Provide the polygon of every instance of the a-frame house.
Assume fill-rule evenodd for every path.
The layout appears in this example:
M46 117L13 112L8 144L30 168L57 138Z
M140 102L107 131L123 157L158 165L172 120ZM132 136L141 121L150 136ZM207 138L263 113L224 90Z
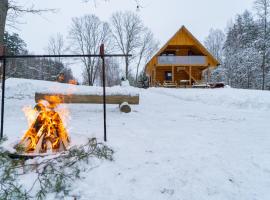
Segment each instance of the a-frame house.
M145 71L149 78L151 86L162 86L168 83L173 83L173 85L179 85L182 83L189 85L196 83L201 82L203 78L203 73L209 74L210 70L217 67L219 65L219 61L192 35L183 25L176 34L164 45L148 63L145 68Z

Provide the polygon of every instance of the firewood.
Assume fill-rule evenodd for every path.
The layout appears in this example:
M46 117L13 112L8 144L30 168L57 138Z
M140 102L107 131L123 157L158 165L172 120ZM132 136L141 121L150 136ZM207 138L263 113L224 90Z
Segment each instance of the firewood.
M35 100L36 102L40 102L41 100L45 100L49 102L52 100L50 99L58 98L60 102L58 103L79 103L88 104L86 103L95 104L102 104L103 102L103 96L101 95L90 95L84 94L86 95L80 94L69 95L67 94L60 94L40 93L35 93ZM128 102L130 104L138 105L139 103L139 95L107 95L106 98L106 103L109 104L120 104L124 102Z
M121 112L127 113L131 112L131 108L127 102L124 102L120 104L119 107Z
M38 142L34 151L34 153L41 153L42 147L43 142L44 134L42 134Z
M52 152L53 149L51 141L47 140L46 143L46 151L48 152Z
M34 109L38 112L38 114L35 120L25 134L23 138L19 144L24 145L26 153L35 153L56 152L63 151L67 150L68 144L69 146L70 140L68 134L65 128L60 116L54 109L57 104L56 102L53 104L48 103L48 101L42 100L36 105ZM53 97L52 97L49 99L58 99Z

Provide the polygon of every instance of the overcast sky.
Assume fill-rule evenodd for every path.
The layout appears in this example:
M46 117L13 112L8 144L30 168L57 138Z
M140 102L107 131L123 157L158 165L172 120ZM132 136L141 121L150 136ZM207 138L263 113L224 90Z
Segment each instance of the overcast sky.
M58 10L56 14L48 13L41 16L33 15L27 15L23 16L19 19L22 24L18 25L19 30L12 30L19 33L21 37L25 40L31 53L39 54L44 53L50 36L60 33L67 37L72 18L89 14L96 14L101 20L108 21L113 12L121 10L121 11L130 10L136 12L140 15L145 25L151 29L155 37L162 45L184 24L202 43L208 34L210 28L218 28L224 30L230 20L234 19L235 15L242 12L246 9L252 10L254 0L140 0L142 7L139 12L136 11L136 5L135 0L108 0L104 2L103 0L97 0L96 5L89 0L91 3L83 3L83 0L18 0L22 5L29 6L33 4L38 8L54 8ZM82 71L74 70L75 76L79 77Z
M253 4L253 0L169 0L140 0L143 7L138 13L143 20L144 24L152 30L156 38L162 44L168 40L183 24L202 42L207 35L210 27L224 29L230 20L232 20L237 13L241 13L246 9L252 9ZM24 23L19 26L19 31L16 30L26 42L30 51L37 53L44 53L44 49L48 42L48 38L58 32L62 33L65 36L67 36L71 20L73 17L77 17L86 14L96 14L101 20L109 20L111 14L116 11L121 10L132 10L136 12L136 4L134 0L111 0L104 2L101 0L95 0L99 1L96 6L92 3L83 3L83 0L48 0L44 1L38 0L18 0L24 5L31 5L32 2L39 8L55 8L59 11L55 14L46 14L42 16L28 15L19 20Z

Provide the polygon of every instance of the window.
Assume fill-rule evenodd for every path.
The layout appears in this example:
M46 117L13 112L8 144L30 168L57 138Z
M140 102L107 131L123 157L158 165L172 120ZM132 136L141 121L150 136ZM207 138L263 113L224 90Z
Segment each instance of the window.
M172 72L170 71L166 71L165 74L165 80L168 81L172 81Z

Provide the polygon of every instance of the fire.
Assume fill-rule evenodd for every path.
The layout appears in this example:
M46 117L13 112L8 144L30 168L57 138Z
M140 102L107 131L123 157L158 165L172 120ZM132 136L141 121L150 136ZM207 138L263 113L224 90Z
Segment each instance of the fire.
M69 83L70 84L77 85L79 83L75 80L69 80L68 84Z
M66 150L70 142L70 141L65 125L60 116L60 114L66 118L69 116L68 110L63 108L57 108L61 101L59 97L55 96L51 96L45 100L38 102L34 109L28 107L22 108L27 118L29 125L29 129L27 130L19 144L24 148L25 152L30 153L36 153L57 152Z
M28 126L31 126L32 122L33 123L37 116L37 113L35 109L31 109L33 108L30 106L26 106L22 109L25 114L26 117L28 122Z

